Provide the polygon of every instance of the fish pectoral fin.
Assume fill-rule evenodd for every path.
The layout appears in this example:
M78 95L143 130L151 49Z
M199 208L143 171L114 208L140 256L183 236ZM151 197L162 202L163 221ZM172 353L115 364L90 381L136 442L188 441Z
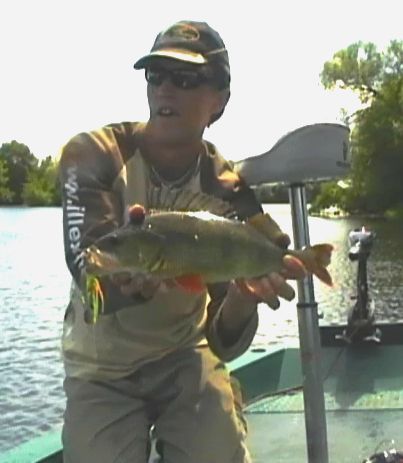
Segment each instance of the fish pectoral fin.
M185 275L177 277L176 276L175 280L177 284L188 292L199 293L205 290L206 286L202 279L200 275Z

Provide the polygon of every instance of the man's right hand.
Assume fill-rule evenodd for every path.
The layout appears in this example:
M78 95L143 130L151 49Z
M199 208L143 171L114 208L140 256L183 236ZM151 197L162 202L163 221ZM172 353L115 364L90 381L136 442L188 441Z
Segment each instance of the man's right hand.
M163 280L156 276L139 272L139 273L132 274L127 272L123 272L111 276L112 282L119 287L120 291L126 296L132 296L141 295L146 300L151 299L158 290L166 290L173 287L176 284L170 280Z

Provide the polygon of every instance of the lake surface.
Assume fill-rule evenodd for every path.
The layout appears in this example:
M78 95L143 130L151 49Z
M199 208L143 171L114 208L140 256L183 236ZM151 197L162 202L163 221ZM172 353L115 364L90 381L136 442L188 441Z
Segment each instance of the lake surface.
M64 397L62 387L63 371L60 355L60 339L64 312L68 298L70 279L64 260L62 234L61 208L0 208L0 413L0 453L35 436L61 425L64 406ZM321 323L337 323L345 320L346 312L353 303L350 299L354 292L356 265L348 260L348 234L350 230L365 225L375 231L377 236L368 265L368 274L370 291L376 305L377 319L395 321L403 319L402 301L403 295L403 236L401 224L379 220L348 218L329 219L309 217L310 243L329 242L335 246L334 258L329 269L335 282L335 288L329 288L315 279L315 295L323 316ZM298 340L298 328L295 304L282 302L281 308L275 312L263 305L259 307L260 325L253 344L260 346ZM289 205L271 205L266 207L286 232L292 234Z

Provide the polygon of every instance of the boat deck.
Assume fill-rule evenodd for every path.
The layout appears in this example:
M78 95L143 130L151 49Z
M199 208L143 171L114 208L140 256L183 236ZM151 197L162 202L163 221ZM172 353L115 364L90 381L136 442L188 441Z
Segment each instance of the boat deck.
M393 342L388 345L367 344L357 345L339 344L323 347L321 353L322 375L324 379L324 384L329 462L334 463L361 463L366 458L378 451L392 449L392 439L400 452L403 448L403 344ZM254 463L307 462L304 405L301 369L298 348L277 351L266 356L256 353L255 363L249 356L247 371L240 364L234 374L239 378L245 389L246 411L249 427L249 443ZM264 370L269 373L265 377Z
M379 445L379 451L392 448L391 439L394 439L397 450L403 448L403 409L389 408L380 408L368 409L351 407L345 408L341 407L328 409L326 413L329 461L337 463L360 463L375 452ZM280 463L285 462L306 463L307 458L304 410L296 411L296 405L302 401L302 393L294 394L292 401L282 400L264 400L258 403L247 415L249 427L249 447L251 451L254 463ZM326 402L333 406L333 397L326 395L330 400ZM391 394L390 401L394 403L395 395Z

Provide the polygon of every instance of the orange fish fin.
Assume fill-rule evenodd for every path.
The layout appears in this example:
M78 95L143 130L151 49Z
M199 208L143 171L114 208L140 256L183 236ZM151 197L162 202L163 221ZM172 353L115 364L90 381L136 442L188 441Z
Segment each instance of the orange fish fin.
M331 259L331 255L334 248L331 244L318 244L304 250L300 252L298 257L300 257L309 272L310 272L317 276L321 281L330 286L333 286L332 278L326 268L330 263Z
M175 280L179 286L190 292L198 293L203 291L206 287L200 275L184 275L182 276L176 277Z
M317 267L313 273L323 282L332 288L333 284L332 278L327 269L322 267Z

